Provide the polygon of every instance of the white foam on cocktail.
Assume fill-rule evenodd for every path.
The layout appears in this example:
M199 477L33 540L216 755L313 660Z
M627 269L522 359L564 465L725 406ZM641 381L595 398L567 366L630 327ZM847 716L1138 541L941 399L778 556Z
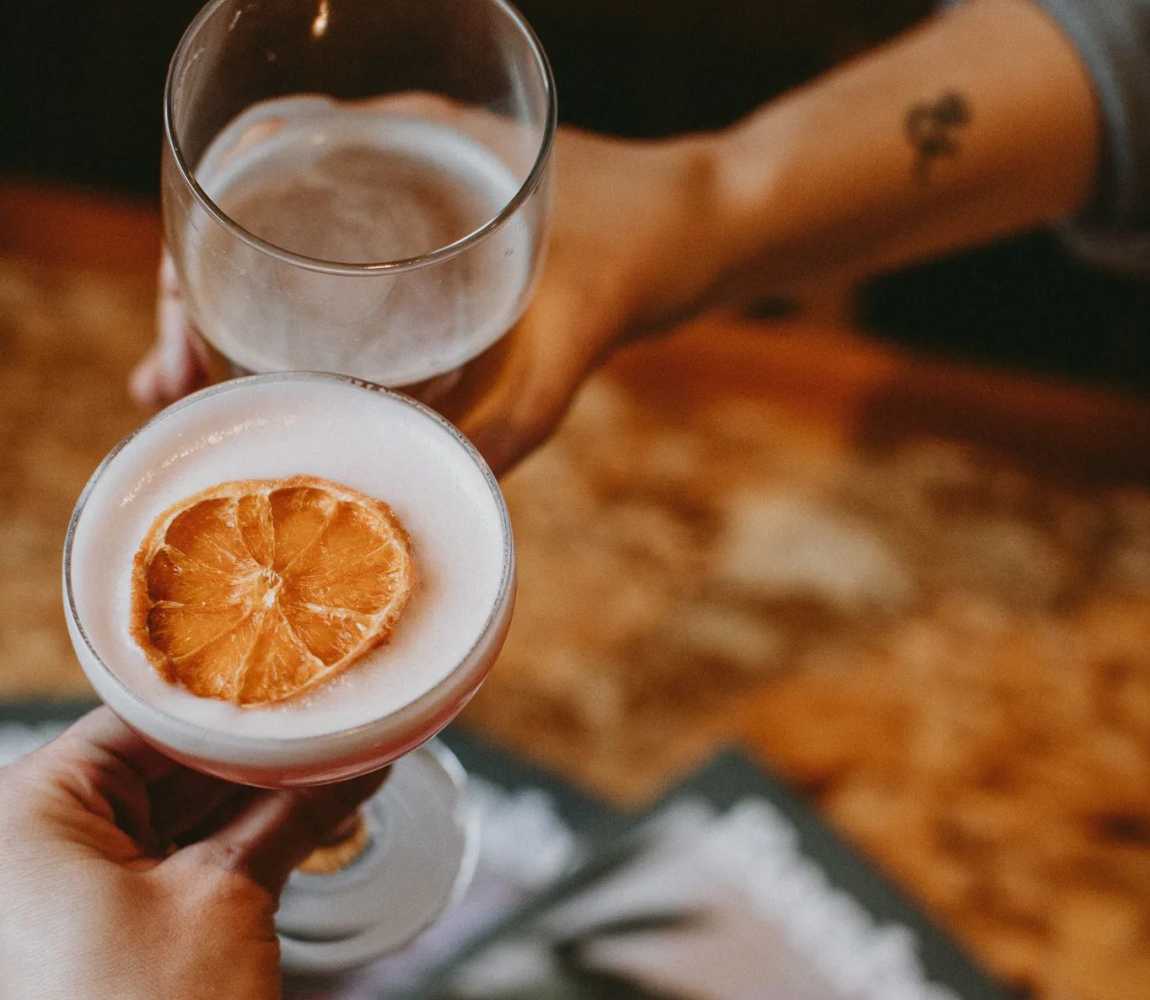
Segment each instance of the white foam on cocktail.
M136 696L158 710L205 729L237 735L278 739L339 732L376 720L410 704L445 679L480 638L498 600L506 555L501 506L481 468L448 428L399 399L332 380L300 379L243 384L196 400L143 429L107 466L89 497L76 527L71 556L71 580L78 619L100 659ZM244 708L191 694L159 677L128 632L132 557L156 515L174 503L216 483L241 479L286 477L303 473L336 480L388 502L410 532L421 583L388 644L374 651L340 677L299 698L275 706ZM154 736L164 737L160 718ZM115 709L115 694L103 693Z

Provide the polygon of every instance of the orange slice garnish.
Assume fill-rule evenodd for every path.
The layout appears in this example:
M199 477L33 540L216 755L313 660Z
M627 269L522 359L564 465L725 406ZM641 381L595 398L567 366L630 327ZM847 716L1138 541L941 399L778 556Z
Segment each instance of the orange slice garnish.
M284 701L331 679L388 639L414 588L415 574L409 537L388 505L339 483L308 476L279 480L252 480L219 484L175 504L158 516L134 557L131 633L160 675L195 694L248 706Z

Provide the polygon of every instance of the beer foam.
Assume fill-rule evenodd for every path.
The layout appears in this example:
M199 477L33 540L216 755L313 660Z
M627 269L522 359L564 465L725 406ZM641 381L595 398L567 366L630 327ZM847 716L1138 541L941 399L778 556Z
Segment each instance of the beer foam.
M270 739L337 733L376 721L411 704L448 678L484 634L503 596L511 543L497 489L481 464L448 427L406 400L328 376L292 374L227 383L165 411L113 455L94 482L74 529L69 567L72 598L79 623L102 664L138 698L160 712L213 732ZM299 698L276 705L244 708L191 694L159 676L129 634L132 557L156 516L171 505L214 484L233 480L286 477L305 473L338 481L388 502L410 533L421 582L389 643L366 655L342 675Z

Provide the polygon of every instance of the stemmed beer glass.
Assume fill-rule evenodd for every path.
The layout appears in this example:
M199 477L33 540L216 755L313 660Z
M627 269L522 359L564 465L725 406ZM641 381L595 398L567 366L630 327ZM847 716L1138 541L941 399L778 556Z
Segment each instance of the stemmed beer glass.
M556 109L552 77L537 39L518 13L502 0L215 0L200 13L175 52L166 87L163 189L166 238L189 313L210 346L244 371L319 370L348 374L394 388L417 388L423 393L499 340L523 310L540 257L547 206L547 180Z

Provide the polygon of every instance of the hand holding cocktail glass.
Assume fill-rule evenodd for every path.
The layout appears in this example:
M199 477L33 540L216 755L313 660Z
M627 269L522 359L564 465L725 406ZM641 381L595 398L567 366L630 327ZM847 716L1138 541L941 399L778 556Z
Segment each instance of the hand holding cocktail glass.
M218 997L270 1000L283 992L274 929L274 906L292 869L340 819L349 815L381 784L381 772L325 787L292 791L260 791L229 783L181 766L144 741L104 707L84 717L48 745L0 769L0 898L5 902L0 931L5 998L156 997L172 1000Z
M441 417L411 399L341 376L313 373L281 373L230 380L173 405L115 448L96 471L76 506L64 548L66 621L81 664L100 697L126 722L168 756L205 773L265 789L304 787L356 777L397 761L386 785L365 811L369 843L355 863L334 873L293 875L278 916L286 966L314 971L345 968L403 944L435 918L465 885L473 858L474 830L461 798L461 772L448 753L425 744L464 707L491 668L509 626L515 586L514 550L507 512L493 475L467 441ZM394 540L364 508L370 497L384 502L410 544L414 573L396 564ZM398 617L387 617L387 636L373 634L390 605L393 573L419 579ZM344 667L344 654L360 646L358 659Z

